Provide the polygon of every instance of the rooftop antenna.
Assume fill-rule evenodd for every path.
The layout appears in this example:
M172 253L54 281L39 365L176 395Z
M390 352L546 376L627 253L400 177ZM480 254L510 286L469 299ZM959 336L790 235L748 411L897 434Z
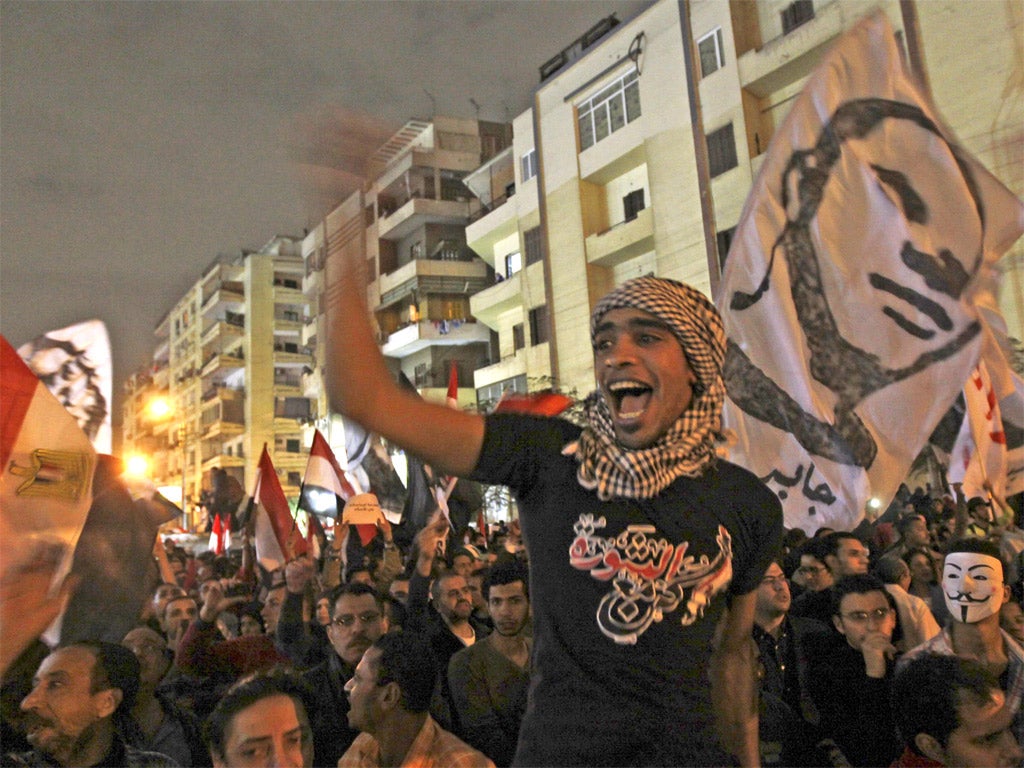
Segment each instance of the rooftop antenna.
M473 97L469 97L469 103L474 107L476 116L476 120L479 121L480 106Z
M432 105L431 112L431 118L436 117L436 100L432 93L431 94L425 87L423 90L424 92L430 100Z

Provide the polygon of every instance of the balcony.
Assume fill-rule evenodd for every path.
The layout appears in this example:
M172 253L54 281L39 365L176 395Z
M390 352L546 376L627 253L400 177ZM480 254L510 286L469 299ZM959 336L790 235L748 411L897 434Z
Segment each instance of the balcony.
M238 421L232 421L220 418L217 418L203 423L202 440L221 439L228 437L234 437L243 434L246 430L244 422Z
M606 267L611 267L654 249L653 209L646 208L639 211L634 219L620 223L603 232L588 236L585 241L588 263Z
M478 369L474 372L474 386L478 390L496 383L508 380L523 375L534 377L550 376L550 360L549 343L544 343L518 350L512 355L506 357L494 364Z
M222 315L227 308L238 310L244 305L244 288L240 282L224 283L212 292L203 302L201 309L201 314L206 315L216 310L221 310L217 313Z
M847 9L837 1L820 6L816 4L814 17L789 32L768 41L759 49L748 51L739 57L737 61L740 85L758 97L763 98L808 76L818 63L822 54L835 40L863 11L858 7Z
M524 271L521 271L471 296L470 301L470 309L473 315L481 322L496 330L498 329L498 320L500 315L508 311L522 306L523 282Z
M244 457L237 456L218 453L203 461L202 468L203 472L208 472L220 468L233 468L244 467L245 463Z
M475 258L469 261L428 259L422 258L413 260L389 274L381 275L378 282L380 299L380 306L386 307L402 299L415 291L421 294L438 293L472 294L490 285L492 281L488 278L487 265L482 261Z
M312 352L309 348L300 346L293 344L285 344L277 343L274 348L273 361L275 365L289 365L294 366L298 365L312 367L314 363Z
M225 318L215 321L205 329L201 338L201 343L204 347L219 338L240 338L244 333L244 315L236 315L228 312L229 318Z
M291 376L275 376L273 386L273 392L275 396L282 397L299 397L303 396L303 384L302 375L298 374Z
M294 280L277 278L274 281L274 302L280 304L305 304L305 298L302 288L302 282L297 276Z
M199 375L204 377L209 376L219 371L226 372L244 367L245 363L244 354L241 349L226 353L215 353L206 359Z
M201 399L204 404L217 400L234 400L243 399L245 395L245 388L237 387L215 386L209 388L202 393Z
M476 343L488 343L490 339L490 329L485 325L474 320L457 320L435 321L424 320L409 325L389 335L382 346L382 353L386 356L401 359L430 346L447 345L455 346Z
M275 315L274 320L273 327L275 331L301 331L304 326L304 315L294 311L286 311Z
M378 222L378 236L383 239L399 240L410 234L416 229L426 224L464 224L470 215L470 205L468 191L466 197L462 200L437 200L420 197L410 198L392 212L385 216L383 211Z
M476 252L483 255L492 255L496 243L517 234L517 206L504 204L493 209L478 220L466 227L466 236L467 244Z

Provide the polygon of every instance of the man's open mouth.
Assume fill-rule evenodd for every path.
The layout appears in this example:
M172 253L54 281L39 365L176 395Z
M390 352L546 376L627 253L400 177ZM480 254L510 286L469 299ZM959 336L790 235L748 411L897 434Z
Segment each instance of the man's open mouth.
M612 400L614 412L620 420L626 420L637 418L645 411L649 403L653 390L649 385L638 381L617 381L606 386Z

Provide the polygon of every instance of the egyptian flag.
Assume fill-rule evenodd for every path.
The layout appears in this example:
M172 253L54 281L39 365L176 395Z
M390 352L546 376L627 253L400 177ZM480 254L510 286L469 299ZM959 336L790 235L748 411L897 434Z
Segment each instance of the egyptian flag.
M893 29L881 12L857 23L822 58L775 133L739 220L715 298L723 317L727 339L723 376L727 391L723 425L737 436L729 459L753 472L781 499L786 528L853 530L861 520L870 497L887 504L979 361L990 324L982 309L996 304L999 258L1024 233L1024 205L959 146L914 78L906 73Z
M92 500L92 488L96 457L92 444L77 422L32 372L5 338L0 336L0 497L0 539L5 551L4 562L13 562L13 555L26 539L40 538L57 539L65 545L70 557L59 577L66 575L71 553L79 540Z
M257 560L266 571L270 572L282 567L289 561L306 553L308 549L306 539L290 509L265 443L258 465L257 478L253 497L255 502L254 513L255 544Z
M321 434L319 430L315 430L300 493L299 507L312 516L319 514L326 515L337 519L339 510L343 509L345 502L357 493L341 468L330 446Z
M1024 380L1015 374L1011 374L1016 386L1006 398L998 398L995 385L987 365L983 360L974 370L964 388L966 411L961 429L950 457L948 476L951 483L961 483L965 498L988 496L987 484L995 496L1004 498L1024 490L1024 468L1021 455L1024 451L1024 430L1019 423L1024 415Z
M230 524L223 521L219 513L215 515L208 548L217 555L223 555L230 546L231 539L230 530Z

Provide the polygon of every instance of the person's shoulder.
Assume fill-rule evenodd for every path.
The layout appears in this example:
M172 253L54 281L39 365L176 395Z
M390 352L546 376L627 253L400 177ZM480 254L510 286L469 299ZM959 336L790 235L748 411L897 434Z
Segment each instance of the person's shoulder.
M444 765L453 768L494 768L494 762L484 754L468 744L452 732L446 730L434 721L434 737L431 750L432 756L439 765Z
M142 750L125 744L125 768L176 768L180 765L168 756L161 753Z
M773 508L777 507L781 517L781 505L775 493L751 471L727 460L719 458L711 466L705 476L720 487L734 493L743 493L753 500Z

